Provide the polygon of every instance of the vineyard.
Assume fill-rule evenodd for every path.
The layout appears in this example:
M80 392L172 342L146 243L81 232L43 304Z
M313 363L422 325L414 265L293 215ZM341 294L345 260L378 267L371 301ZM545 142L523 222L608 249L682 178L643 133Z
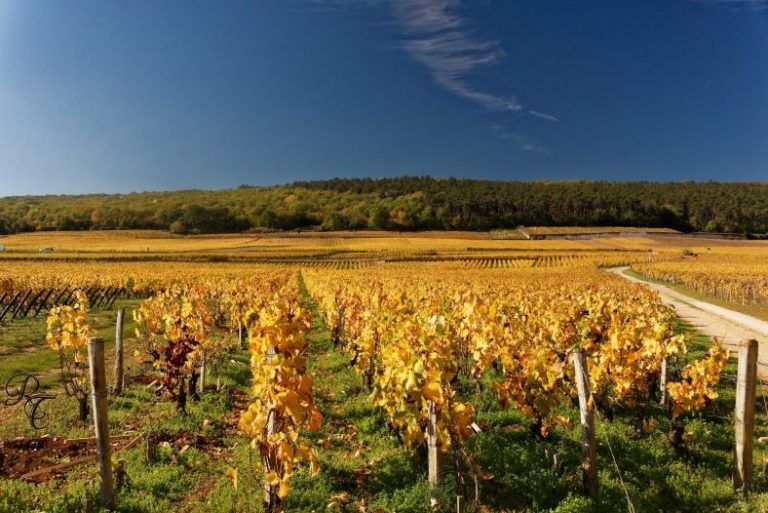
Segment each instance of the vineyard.
M679 286L698 293L704 296L718 299L729 305L761 318L768 318L768 265L765 256L747 253L725 254L713 254L707 252L688 258L665 262L645 263L636 263L632 265L633 271L648 278Z
M753 478L736 486L751 493L733 493L736 353L680 322L653 292L600 269L631 264L635 272L732 301L768 303L761 243L720 241L681 252L677 241L645 239L634 241L530 241L465 238L289 235L256 240L232 236L170 239L150 231L125 240L102 233L9 238L7 254L0 253L0 382L0 477L0 512L106 510L145 512L346 511L350 512L511 511L768 511L768 451L761 441L768 433L768 408L758 379ZM53 254L35 254L35 246L55 247ZM241 258L222 262L215 255Z

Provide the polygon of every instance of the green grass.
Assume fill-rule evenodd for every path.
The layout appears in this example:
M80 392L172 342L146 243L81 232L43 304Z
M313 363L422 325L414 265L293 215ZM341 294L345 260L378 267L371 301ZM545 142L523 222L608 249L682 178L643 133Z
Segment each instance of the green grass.
M565 403L559 412L571 419L573 427L556 427L545 441L533 436L528 420L516 411L501 406L490 388L491 374L485 376L483 391L463 382L464 397L477 407L477 420L486 430L469 441L468 447L483 475L480 482L481 511L627 512L627 493L637 512L743 512L768 511L768 475L764 462L768 454L763 445L756 444L755 491L744 499L732 493L731 476L735 364L732 360L727 368L718 399L703 413L686 420L689 458L678 458L667 439L668 421L665 413L655 404L615 410L614 420L597 420L598 461L600 472L600 492L592 498L582 493L577 410ZM358 376L350 369L348 356L333 347L327 330L305 290L304 300L315 316L315 325L310 335L309 369L324 422L320 431L305 434L318 449L322 472L312 477L304 470L294 476L294 489L284 503L285 512L329 511L410 512L455 511L454 485L450 465L446 462L437 491L431 492L427 483L424 451L404 449L383 413L372 406ZM110 398L110 428L116 435L130 428L138 431L174 433L216 441L216 448L161 448L155 462L147 462L142 446L115 455L124 461L130 483L118 496L116 511L130 513L179 511L186 513L261 512L261 475L259 459L244 436L237 433L234 408L250 384L249 354L241 351L225 361L217 376L225 386L221 392L208 391L199 402L190 401L188 416L178 416L172 403L156 396L143 384L130 385L123 396ZM84 465L71 470L66 479L37 485L19 481L0 480L0 513L33 512L69 513L82 510L82 497L95 494L96 466ZM78 424L73 401L60 397L51 406L51 434L69 437L91 436L92 427ZM0 428L0 439L40 435L25 427L19 414L8 417ZM681 322L677 328L691 336L690 350L678 363L703 356L710 342ZM760 388L755 437L768 436L768 411ZM639 433L633 428L636 414L641 409L659 424L654 430ZM114 312L93 312L104 331L111 331ZM40 326L10 326L7 332L39 334ZM547 461L546 453L558 453L565 463L558 471ZM238 470L239 487L236 491L225 474L228 467ZM45 360L25 354L35 366L44 373ZM441 500L435 511L427 505L432 494ZM7 372L5 356L0 356L0 370Z
M754 317L763 320L768 321L768 305L765 305L725 300L716 296L705 294L684 286L670 282L662 280L653 279L630 268L625 271L627 275L646 282L665 286L677 292L685 295L691 298L709 303Z
M16 320L10 323L6 322L0 327L0 385L4 385L11 376L17 373L32 373L39 376L42 388L57 386L60 378L58 370L58 355L45 343L46 327L46 317L43 311L37 318ZM133 360L130 356L135 348L139 347L139 342L135 335L136 325L130 312L139 305L139 300L125 299L116 302L112 309L92 309L89 313L89 325L96 330L96 335L105 339L107 360L112 361L114 357L115 325L118 309L124 308L126 312L124 327L124 346L126 353L127 372L133 372ZM108 373L113 370L108 367Z

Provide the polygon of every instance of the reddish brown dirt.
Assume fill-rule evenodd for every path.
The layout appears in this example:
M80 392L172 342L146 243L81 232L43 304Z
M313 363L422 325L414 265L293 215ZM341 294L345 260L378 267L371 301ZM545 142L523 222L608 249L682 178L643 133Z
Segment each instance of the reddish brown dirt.
M68 442L63 438L49 437L45 437L12 440L8 441L0 441L0 477L10 479L17 479L29 473L40 470L81 457L95 455L95 444L86 442ZM56 477L56 471L40 475L38 479L32 481L41 482Z
M64 477L75 465L95 462L95 442L91 440L67 440L63 438L44 436L42 437L0 441L0 478L9 479L23 479L38 483ZM154 443L160 444L167 442L176 450L180 451L187 447L193 447L210 455L220 455L224 448L224 442L222 437L184 431L176 433L157 433L152 436ZM133 436L125 435L112 442L113 451L118 451L132 443Z

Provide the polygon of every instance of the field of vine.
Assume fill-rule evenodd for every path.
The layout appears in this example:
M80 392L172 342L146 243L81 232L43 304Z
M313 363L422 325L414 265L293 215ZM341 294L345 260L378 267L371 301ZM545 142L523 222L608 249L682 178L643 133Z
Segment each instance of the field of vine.
M694 253L684 258L664 262L642 263L633 263L631 267L635 273L653 280L680 287L683 291L690 291L710 300L719 301L723 305L764 319L768 318L768 254L756 252L745 252L713 253L709 250L698 254Z
M366 232L287 232L220 235L179 236L157 231L91 231L87 232L33 232L0 237L0 242L6 249L0 253L0 260L21 259L72 260L77 259L142 260L173 259L236 258L253 260L310 257L324 257L336 255L354 255L372 257L431 255L455 255L480 251L502 253L540 251L590 251L596 248L588 241L550 240L533 242L525 240L499 240L492 233L442 232L440 236L434 232L392 233L376 236ZM641 251L645 245L634 248L621 248Z
M677 245L651 240L609 250L580 241L531 241L420 237L390 239L290 236L270 243L282 261L189 261L189 252L250 251L238 236L221 237L223 246L195 241L184 250L166 241L162 257L114 259L140 251L151 232L117 243L104 234L82 235L102 242L90 253L63 243L51 255L71 251L65 260L34 254L31 246L0 254L0 382L0 451L0 513L101 511L88 344L93 336L105 340L114 510L128 512L340 511L345 512L682 511L768 511L768 450L760 443L755 444L755 476L750 495L734 494L732 485L735 360L726 348L686 327L650 290L599 269L626 264L656 280L677 280L695 290L707 275L719 275L721 289L705 289L707 294L763 302L765 270L758 252L740 242L682 253ZM754 438L768 436L768 409L758 408ZM55 234L34 244L52 247L71 236ZM591 443L583 428L585 415L592 419ZM124 362L119 366L116 339L120 337ZM327 246L338 253L328 256L318 248ZM759 405L767 400L758 386Z
M633 269L652 278L682 285L702 293L719 297L726 300L745 303L768 304L768 261L765 256L727 255L702 255L694 260L690 259L671 262L633 265Z

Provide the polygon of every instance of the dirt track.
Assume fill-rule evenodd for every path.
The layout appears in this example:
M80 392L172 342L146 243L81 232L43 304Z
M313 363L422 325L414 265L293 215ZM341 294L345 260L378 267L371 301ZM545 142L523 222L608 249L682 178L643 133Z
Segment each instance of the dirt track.
M726 345L736 348L743 339L755 339L759 341L758 365L760 374L768 377L768 322L731 310L692 298L663 285L646 282L624 274L627 267L608 268L607 271L618 275L630 281L643 284L657 291L664 303L674 307L679 317L707 336L720 338Z

